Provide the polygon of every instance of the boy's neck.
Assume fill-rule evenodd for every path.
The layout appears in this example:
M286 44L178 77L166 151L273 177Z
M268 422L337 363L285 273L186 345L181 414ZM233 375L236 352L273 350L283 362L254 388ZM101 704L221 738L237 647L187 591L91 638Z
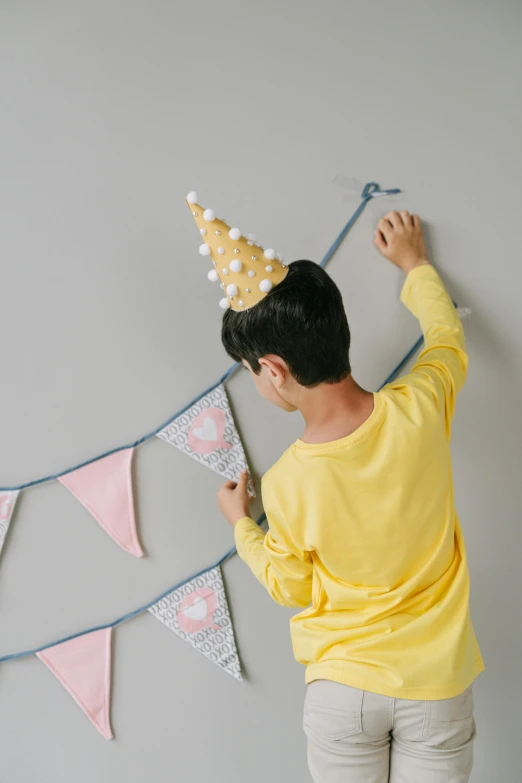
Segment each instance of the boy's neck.
M369 417L372 413L374 408L374 395L361 388L355 381L352 376L336 384L328 384L324 383L312 389L303 389L299 399L298 407L305 420L306 426L302 439L305 443L316 444L331 442L352 435Z

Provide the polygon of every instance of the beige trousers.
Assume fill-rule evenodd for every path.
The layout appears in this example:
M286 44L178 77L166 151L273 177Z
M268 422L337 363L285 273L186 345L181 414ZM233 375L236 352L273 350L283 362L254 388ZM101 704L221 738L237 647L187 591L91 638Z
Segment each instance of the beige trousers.
M458 697L439 701L413 701L387 697L325 680L320 680L309 684L305 703L304 726L308 741L308 758L310 770L315 783L468 783L473 764L473 744L475 736L475 725L473 715L473 696L471 687Z

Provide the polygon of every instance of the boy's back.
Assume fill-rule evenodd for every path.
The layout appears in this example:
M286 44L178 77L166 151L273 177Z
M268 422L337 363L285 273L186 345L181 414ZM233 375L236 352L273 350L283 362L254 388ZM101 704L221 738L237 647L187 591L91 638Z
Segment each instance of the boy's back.
M469 580L464 543L454 506L449 446L449 431L456 393L463 384L467 365L461 323L436 271L430 266L421 266L408 276L402 299L421 318L427 345L411 374L374 395L374 412L353 434L334 442L313 444L297 441L263 479L263 500L271 529L261 550L259 528L246 518L236 527L237 549L278 602L291 606L311 606L292 620L292 635L296 659L307 666L307 680L328 679L386 695L410 699L439 699L453 697L465 690L484 667L469 616Z

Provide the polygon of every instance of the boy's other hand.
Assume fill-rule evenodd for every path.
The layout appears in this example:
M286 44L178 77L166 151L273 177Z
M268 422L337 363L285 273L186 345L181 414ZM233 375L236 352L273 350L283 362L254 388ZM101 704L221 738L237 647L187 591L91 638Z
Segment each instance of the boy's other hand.
M418 215L412 215L406 211L400 212L391 212L379 221L374 240L375 245L382 255L393 263L407 274L418 266L428 264L427 252L420 219Z
M230 481L223 485L218 494L218 507L222 514L233 527L244 517L250 517L250 504L253 499L248 492L248 482L249 474L246 470L241 473L238 483Z

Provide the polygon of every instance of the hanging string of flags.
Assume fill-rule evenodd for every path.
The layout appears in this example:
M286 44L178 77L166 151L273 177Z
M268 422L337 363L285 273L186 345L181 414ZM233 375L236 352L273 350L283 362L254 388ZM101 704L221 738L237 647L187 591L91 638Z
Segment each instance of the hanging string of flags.
M21 491L58 479L91 514L110 537L125 551L139 558L144 554L138 537L132 486L131 466L134 449L157 436L208 467L226 479L235 479L242 469L248 468L245 452L233 417L225 388L225 384L240 366L235 363L217 383L195 399L161 426L132 443L112 450L63 471L11 487L0 487L0 553L12 517L16 499ZM373 181L365 185L361 195L361 202L321 261L321 266L326 266L368 203L376 197L401 193L399 188L383 190ZM249 490L254 493L252 482Z
M0 549L1 553L20 492L34 486L56 479L80 502L106 532L123 550L136 557L144 555L138 536L134 503L131 467L135 449L156 436L228 480L236 480L243 469L249 469L244 447L233 416L225 385L238 368L237 363L214 385L155 430L132 443L113 450L67 470L13 487L0 488ZM199 652L237 680L241 681L241 667L223 581L221 566L237 551L233 547L216 563L172 587L148 603L104 625L86 629L37 648L0 656L0 662L36 655L63 685L104 738L111 739L113 735L110 722L111 662L112 631L115 627L147 612ZM399 189L382 191L376 183L368 183L362 192L360 204L327 252L320 265L326 265L370 200L381 195L400 193ZM393 380L422 345L420 337L381 386ZM470 311L462 309L458 311L464 318ZM264 521L264 514L257 523Z
M236 679L242 681L240 663L219 564L162 597L148 607L148 612L195 649ZM35 653L65 688L105 739L113 739L110 718L112 625L77 636Z
M184 641L237 680L242 682L241 667L225 590L221 567L237 551L233 547L213 565L173 586L144 605L119 617L111 622L83 630L39 647L1 656L0 663L34 655L45 664L65 688L105 739L113 739L110 719L111 671L111 644L113 628L148 612ZM264 520L264 514L257 523Z
M157 599L149 605L140 609L139 615L147 611L187 643L238 681L242 680L240 663L222 577L221 568L218 564ZM110 625L86 631L34 652L65 688L105 739L113 739L110 719L111 683L111 649L113 627L129 618L125 616Z
M34 486L56 480L70 492L94 518L102 528L123 550L136 557L144 555L138 536L132 482L132 462L136 448L156 437L168 443L217 473L225 480L234 480L243 469L249 469L243 445L233 415L224 383L235 373L239 366L235 363L217 383L155 430L132 443L113 450L63 472L13 487L0 488L0 554L12 519L16 501L22 491ZM252 483L249 487L254 495Z

